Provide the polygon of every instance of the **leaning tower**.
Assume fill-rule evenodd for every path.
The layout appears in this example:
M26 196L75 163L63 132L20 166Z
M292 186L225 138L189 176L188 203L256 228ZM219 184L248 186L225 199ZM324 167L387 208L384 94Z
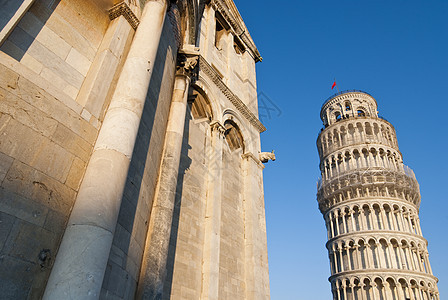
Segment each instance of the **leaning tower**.
M321 178L318 183L317 200L326 224L328 239L326 246L328 250L331 268L330 280L334 300L438 300L437 278L433 276L428 257L427 242L422 234L418 215L420 200L419 185L412 170L403 164L402 155L399 150L395 130L391 123L378 115L376 101L369 93L353 90L339 93L329 98L322 106L320 115L324 126L318 137L317 142L320 159Z

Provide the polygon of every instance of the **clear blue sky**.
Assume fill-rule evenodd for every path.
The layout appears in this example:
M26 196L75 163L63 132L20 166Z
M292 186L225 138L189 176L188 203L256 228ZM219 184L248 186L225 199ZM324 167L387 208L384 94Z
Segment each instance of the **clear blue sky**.
M319 176L317 151L315 142L321 126L319 114L323 101L334 93L330 88L335 76L340 89L361 89L373 95L379 103L379 112L395 126L404 162L414 170L420 185L422 200L420 218L424 236L429 242L430 259L434 273L439 279L441 299L448 298L448 195L445 188L448 184L446 151L448 147L447 119L448 103L448 1L378 0L301 1L235 0L249 30L264 59L257 67L258 91L264 93L282 112L263 119L268 131L262 134L262 151L275 150L277 161L268 163L264 172L271 292L272 300L331 300L328 255L325 248L326 232L323 219L317 208L316 193L316 181Z

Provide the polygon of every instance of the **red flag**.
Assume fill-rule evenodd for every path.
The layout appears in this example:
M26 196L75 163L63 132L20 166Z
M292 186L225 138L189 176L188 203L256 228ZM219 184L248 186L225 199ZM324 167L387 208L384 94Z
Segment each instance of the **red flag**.
M336 82L335 80L331 88L332 89L336 86Z

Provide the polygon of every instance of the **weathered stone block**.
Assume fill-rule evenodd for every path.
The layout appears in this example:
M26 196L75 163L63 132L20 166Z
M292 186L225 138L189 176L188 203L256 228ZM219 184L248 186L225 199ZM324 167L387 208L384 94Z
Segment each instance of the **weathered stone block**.
M17 96L11 93L0 87L0 111L4 114L9 115L17 121L30 128L47 137L51 135L56 130L57 122L41 111L33 106L24 101Z
M31 199L47 207L66 215L69 213L74 201L76 192L58 181L36 170L31 167L16 160L12 165L2 184L4 189Z
M39 226L43 226L48 213L48 209L44 206L40 205L32 200L28 199L4 189L5 188L0 187L0 211L7 214L14 216L20 219L31 223Z
M71 153L80 158L83 162L87 163L90 157L93 146L84 139L65 126L59 123L54 133L50 139Z
M53 13L49 19L50 14L48 10L42 3L37 2L31 7L29 12L33 14L38 20L43 23L56 33L63 37L66 42L77 49L81 53L89 59L93 59L95 55L95 49L86 38L82 35L82 31L78 31L68 22L61 15Z
M75 190L76 191L78 191L80 184L85 172L86 167L86 163L84 162L80 159L76 157L74 159L67 178L66 182L65 182L67 186Z
M36 267L33 263L27 262L7 255L1 254L0 257L0 268L3 270L14 270L14 272L0 272L0 284L1 298L7 300L26 299L29 292L32 280L32 276Z
M0 253L2 253L2 250L11 230L16 218L15 217L11 215L6 213L0 212ZM2 261L2 257L1 259L2 254L0 254L0 264Z
M62 182L66 179L73 157L64 149L52 142L47 138L27 127L19 123L13 119L8 124L0 133L2 134L2 140L0 143L0 151L25 163Z
M91 65L91 61L90 61L84 56L74 48L71 48L66 59L66 62L84 76L86 76L89 69Z
M44 267L42 260L39 256L40 252L45 249L50 249L49 255L56 253L58 239L55 234L42 228L39 226L17 219L4 246L3 251L6 255L37 264L42 264Z
M0 152L0 184L1 184L13 162L14 159L11 157L4 154ZM1 122L0 123L0 129L1 127ZM0 119L1 120L1 117Z
M52 232L58 235L59 236L61 236L64 231L66 227L67 221L69 216L53 210L49 209L43 228Z

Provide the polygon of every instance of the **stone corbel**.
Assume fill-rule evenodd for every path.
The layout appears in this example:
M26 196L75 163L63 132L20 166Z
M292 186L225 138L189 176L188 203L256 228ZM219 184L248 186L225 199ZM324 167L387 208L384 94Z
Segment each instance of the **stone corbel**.
M113 19L117 18L122 15L128 22L134 30L136 30L140 22L139 18L138 18L129 6L125 1L123 1L113 6L109 11L109 16L110 20L115 20Z

